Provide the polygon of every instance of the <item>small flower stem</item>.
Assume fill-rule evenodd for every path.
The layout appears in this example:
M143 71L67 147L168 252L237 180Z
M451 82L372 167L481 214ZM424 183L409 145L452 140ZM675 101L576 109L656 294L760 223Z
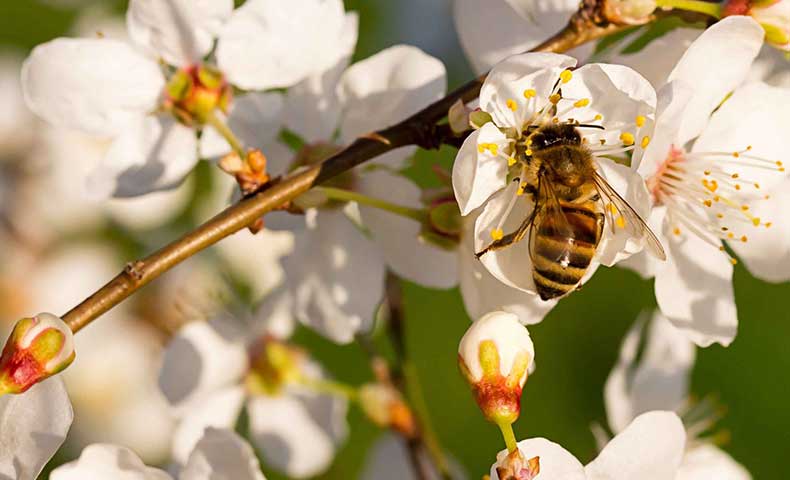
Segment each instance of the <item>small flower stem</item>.
M509 452L512 453L518 449L516 438L511 424L506 422L497 423L501 431L506 445Z
M656 6L663 8L678 9L700 13L719 19L721 19L722 9L720 4L696 0L656 0Z
M345 398L350 401L356 401L358 398L358 389L353 386L332 380L325 379L309 378L303 376L296 380L296 383L316 392L333 396Z
M241 159L244 159L245 155L245 150L242 143L231 130L229 126L212 111L206 116L205 120L206 124L214 128L228 143Z
M406 207L368 196L356 192L330 187L316 187L316 190L322 192L330 199L342 201L352 201L361 205L370 206L376 208L420 222L425 220L427 214L422 210Z

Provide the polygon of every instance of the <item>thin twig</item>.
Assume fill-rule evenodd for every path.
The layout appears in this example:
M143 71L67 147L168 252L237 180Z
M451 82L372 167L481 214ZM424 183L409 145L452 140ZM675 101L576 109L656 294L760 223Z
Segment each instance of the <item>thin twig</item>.
M237 203L188 234L147 257L128 265L126 269L107 284L62 317L75 333L147 284L184 260L255 222L265 214L280 207L312 188L362 163L402 146L415 145L428 149L436 149L444 143L457 144L457 139L447 127L437 125L447 114L451 106L459 100L468 103L478 96L485 76L468 83L409 118L390 128L359 138L342 151L322 163L295 172ZM575 47L593 39L602 37L624 27L594 23L582 9L562 31L533 50L559 52Z

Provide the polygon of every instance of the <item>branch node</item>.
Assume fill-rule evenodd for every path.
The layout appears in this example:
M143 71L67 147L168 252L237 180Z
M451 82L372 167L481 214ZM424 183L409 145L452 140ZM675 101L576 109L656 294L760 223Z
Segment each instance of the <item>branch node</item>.
M129 276L132 280L136 282L140 282L143 278L144 274L143 270L145 266L144 262L140 261L135 261L127 263L124 269L124 273Z

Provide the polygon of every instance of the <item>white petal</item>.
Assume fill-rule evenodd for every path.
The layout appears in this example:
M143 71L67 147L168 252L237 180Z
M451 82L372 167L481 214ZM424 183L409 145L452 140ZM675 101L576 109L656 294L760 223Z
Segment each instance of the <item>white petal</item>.
M452 177L454 192L463 216L467 215L473 210L481 206L490 196L504 187L506 183L508 168L508 160L504 157L495 155L487 148L480 152L480 144L493 144L497 146L498 152L504 153L509 152L510 146L505 135L492 123L488 123L468 137L457 154L453 167Z
M297 317L301 322L337 343L350 343L357 333L368 331L372 326L375 313L382 298L385 269L383 258L373 242L365 237L361 231L340 211L325 210L318 214L314 225L297 235L294 250L298 255L293 254L282 259L287 281L293 291Z
M342 0L292 0L285 2L274 0L250 0L235 11L220 35L217 51L217 57L220 68L226 73L231 82L242 88L260 90L295 85L309 76L323 72L337 64L340 59L348 56L349 46L356 44L356 14L345 14Z
M142 114L154 111L165 83L157 63L143 56L124 42L107 39L74 39L60 38L36 47L25 62L22 72L22 83L26 102L33 112L54 125L78 129L90 134L100 136L114 136L121 133Z
M381 250L387 264L394 272L401 277L429 288L446 289L453 287L458 283L458 270L457 253L430 244L420 238L421 225L417 221L376 208L360 205L359 208L363 225L371 232L374 240ZM357 180L355 189L365 195L375 198L380 198L400 206L418 209L423 207L420 198L422 193L419 187L405 177L382 169L362 174ZM387 192L386 196L382 198L382 192Z
M737 333L737 314L732 283L733 266L725 253L707 243L695 235L691 234L681 239L673 238L664 245L667 250L667 260L656 273L655 289L656 299L663 314L691 340L699 346L706 347L716 342L726 346L731 343Z
M463 47L468 59L478 73L484 73L509 56L527 51L557 32L566 25L572 14L578 10L578 2L571 0L550 1L532 0L488 0L484 2L477 0L455 0L454 5L455 24ZM586 47L571 54L581 59L585 59L591 50Z
M131 0L126 14L127 26L131 39L154 58L160 56L168 63L175 66L185 66L190 63L199 62L213 47L214 38L233 11L233 0Z
M546 105L561 72L576 65L576 60L569 56L550 53L527 53L510 57L500 63L491 71L482 87L479 98L479 103L482 110L492 115L496 125L500 127L514 127L521 128L524 121L529 119L538 111ZM529 101L523 93L528 89L535 90L536 95ZM518 107L515 112L508 107L508 100L514 101Z
M505 285L490 274L479 260L474 256L474 226L478 215L474 213L464 220L464 229L462 243L458 253L459 257L460 288L466 311L471 318L478 318L491 311L500 310L512 313L518 316L521 323L528 325L539 323L557 303L556 301L543 302L537 295L527 293Z
M790 216L786 215L790 204L790 181L786 180L771 192L771 199L755 202L752 207L753 215L760 217L763 222L772 222L770 229L763 226L748 233L748 243L733 241L730 245L744 263L752 275L765 281L774 282L784 282L790 280Z
M720 159L723 168L731 174L737 174L748 181L742 190L744 196L763 197L763 189L772 189L787 178L787 173L778 171L777 161L787 161L790 150L790 137L787 133L786 125L790 124L790 90L761 83L753 83L737 89L729 99L711 116L710 121L692 148L692 152L726 152L720 157L711 157L710 161L715 162ZM734 160L730 152L743 151L748 147L752 148L739 159L743 165L727 165L727 160ZM755 156L766 160L760 161L750 160L748 156ZM753 183L759 183L761 188L757 189L753 187Z
M261 472L259 463L251 446L241 437L231 430L207 428L204 435L196 445L179 477L180 480L212 480L220 478L238 480L266 480Z
M173 460L181 464L185 464L195 446L203 436L206 429L210 427L224 429L234 429L245 399L245 392L243 386L233 386L228 388L223 388L206 394L190 403L187 408L182 410L179 424L173 436L172 443Z
M686 434L681 420L674 412L654 411L639 416L621 433L614 438L592 462L585 467L588 480L664 480L674 478L684 453Z
M21 480L35 480L43 468L65 440L73 419L73 411L62 380L58 377L49 379L34 386L25 393L18 395L7 395L0 397L0 477Z
M681 146L701 133L707 123L710 114L747 76L750 66L758 54L763 42L764 32L761 26L749 17L739 16L731 16L719 21L709 28L691 45L670 75L669 80L680 80L688 85L696 87L693 98L688 104L679 132Z
M599 171L606 180L626 201L645 222L649 217L651 206L651 200L644 179L637 173L629 167L615 163L605 158L599 158L597 162ZM641 251L644 245L643 237L635 238L624 228L606 224L603 237L596 252L597 259L604 265L611 266L634 253Z
M648 147L644 150L642 155L635 155L631 165L638 167L638 171L645 179L649 178L657 172L659 168L667 159L672 146L681 147L679 136L679 130L681 121L687 105L693 95L693 89L680 80L676 80L667 84L659 90L655 124Z
M254 315L255 325L255 332L259 330L265 335L269 335L280 340L286 340L290 338L295 328L295 319L293 313L293 299L290 293L285 288L281 287L274 292L267 295L261 303Z
M637 356L644 325L642 321L637 322L628 333L621 346L620 357L607 380L605 387L605 404L610 427L615 432L623 431L637 415L653 410L668 410L675 411L681 407L687 399L690 379L690 372L695 360L695 346L663 317L656 312L649 323L646 344L639 363L636 364Z
M655 278L657 271L663 267L665 262L658 259L648 252L643 250L619 262L617 266L627 268L635 272L645 279ZM648 218L644 219L656 235L662 245L666 249L668 245L668 240L664 233L664 224L667 212L667 208L663 206L654 206Z
M647 46L634 53L619 53L610 59L611 63L621 64L630 67L645 77L658 91L665 85L671 72L693 41L699 37L703 30L696 28L676 28L649 42ZM628 40L633 40L642 35L643 31L638 31ZM625 40L624 44L629 43Z
M346 403L338 398L308 394L287 394L273 397L257 396L250 399L247 406L250 418L250 429L253 442L262 454L265 463L292 477L299 478L312 477L325 471L332 464L337 446L344 441L347 434L345 427ZM339 422L344 428L337 429Z
M586 479L584 468L580 462L569 452L559 445L544 438L533 438L518 442L518 448L526 460L539 456L540 466L540 473L537 478L541 480L582 480ZM497 462L491 468L490 476L492 480L500 480L496 472ZM502 460L507 454L506 450L497 454L498 462Z
M91 174L88 180L88 187L91 193L99 198L108 196L129 197L143 195L154 191L171 189L179 185L196 164L198 160L197 149L197 139L194 131L170 118L162 116L141 116L135 121L127 125L127 130L114 140L101 163Z
M167 399L174 407L184 408L194 401L199 401L202 395L236 383L246 372L248 365L246 348L238 331L233 331L230 323L218 319L210 323L199 321L186 324L169 343L164 354L163 364L159 379L160 388Z
M265 155L270 146L274 144L282 126L283 106L283 96L278 93L248 93L234 99L228 118L223 118L236 136L246 148L254 148L261 149ZM201 157L216 160L231 152L231 148L227 141L212 127L206 126L200 140L200 147Z
M529 239L525 238L519 243L499 250L491 251L482 256L480 260L488 271L501 282L510 287L532 294L536 292L532 271L533 265L527 245ZM507 188L494 195L486 204L475 225L474 249L476 253L482 251L492 243L491 231L497 229L511 202L516 196L517 182L512 182ZM518 227L531 213L534 205L527 195L518 197L513 208L501 227L505 234L515 231Z
M403 437L388 433L379 437L368 453L366 461L359 478L363 480L418 480L417 474L414 469L408 448ZM428 477L423 480L439 480L441 476L426 453L420 456L420 460L426 467ZM461 469L453 459L448 459L449 467L452 479L465 480L466 476Z
M146 466L135 453L124 447L108 444L95 444L86 447L80 455L79 459L61 466L54 470L50 475L51 480L74 480L97 479L128 480L172 480L171 476L164 471Z
M678 480L702 480L706 479L727 480L751 480L752 477L746 469L735 461L732 457L722 450L712 445L703 444L688 451L675 478Z
M342 76L339 91L345 109L340 127L342 143L348 144L361 135L391 126L417 112L431 103L439 99L445 94L447 81L445 68L441 61L412 46L398 45L384 50L351 66ZM392 166L398 168L414 149L404 148L389 153L376 159L376 163Z

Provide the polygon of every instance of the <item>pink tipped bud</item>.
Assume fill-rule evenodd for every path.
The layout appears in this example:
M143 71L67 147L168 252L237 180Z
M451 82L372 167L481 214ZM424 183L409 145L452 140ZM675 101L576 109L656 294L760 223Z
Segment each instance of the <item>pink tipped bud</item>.
M520 401L522 390L535 356L534 347L527 329L520 324L516 315L509 313L498 311L487 314L473 324L461 340L459 347L459 367L472 387L477 402L487 419L498 424L513 424L520 414Z
M43 313L35 317L22 319L15 326L7 341L0 358L0 394L9 393L17 394L24 392L37 383L61 371L71 364L75 356L73 334L69 327L59 318L51 314Z
M725 3L723 10L723 16L740 15L750 16L762 26L766 34L765 38L766 42L781 50L790 51L790 0L763 0L759 1L747 0L730 0Z

